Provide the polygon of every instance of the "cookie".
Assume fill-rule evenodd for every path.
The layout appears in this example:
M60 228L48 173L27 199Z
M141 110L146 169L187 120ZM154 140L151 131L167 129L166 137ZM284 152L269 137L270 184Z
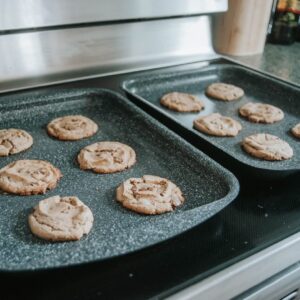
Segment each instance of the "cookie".
M43 194L49 189L55 188L58 181L62 176L60 170L56 168L51 164L49 162L40 160L19 160L9 164L1 169L0 170L0 189L6 192L14 194L24 195Z
M243 149L251 155L261 159L273 161L276 160L285 160L291 158L293 155L293 150L288 143L282 140L276 136L264 133L256 134L247 137L243 140L242 145Z
M7 156L11 154L15 154L23 151L31 147L33 143L33 139L31 135L25 131L20 129L16 129L10 128L12 129L4 129L0 130L0 156Z
M47 126L47 130L50 135L60 140L77 140L89 137L95 134L98 130L98 126L95 122L88 118L80 115L69 115L71 116L66 116L54 119Z
M270 124L281 120L284 118L284 114L282 110L272 105L260 103L253 103L251 102L246 104L239 109L239 113L244 117L245 117L250 121L256 123L266 123Z
M184 201L184 198L180 189L173 183L167 179L156 176L149 175L145 175L141 178L131 178L122 183L117 189L116 194L116 198L125 208L143 214L155 215L173 211L176 207L181 205Z
M84 148L80 152L78 156L78 161L80 168L85 170L90 169L97 173L113 173L117 172L122 171L129 168L135 164L136 160L136 155L134 150L130 146L117 142L103 141L105 142L101 142L95 143Z
M227 101L231 101L236 100L240 98L244 95L244 93L243 89L233 85L224 83L213 83L208 86L206 90L206 94L211 97L218 100Z
M295 137L300 138L300 123L298 123L298 124L294 126L291 130L292 133Z
M218 113L214 113L209 115L197 118L193 123L195 128L200 131L210 135L217 136L230 136L232 137L237 135L242 128L241 124L237 121L229 117L222 116L222 115Z
M204 105L201 100L199 100L196 96L189 94L176 92L172 92L165 95L161 98L160 103L164 106L171 110L179 112L198 112L203 109L204 109Z
M58 196L54 196L40 201L28 218L29 226L33 234L43 239L53 241L75 241L81 239L82 236L89 233L93 224L93 214L89 208L75 196L62 197Z

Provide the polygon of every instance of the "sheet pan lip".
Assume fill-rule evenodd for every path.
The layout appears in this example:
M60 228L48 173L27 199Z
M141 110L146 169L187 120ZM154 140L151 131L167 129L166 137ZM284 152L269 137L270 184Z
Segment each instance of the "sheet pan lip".
M214 203L219 202L223 202L222 207L217 212L207 216L203 221L204 223L206 221L214 215L220 212L238 196L240 189L239 182L235 175L220 164L215 161L203 152L198 149L161 123L153 117L145 112L121 94L112 90L103 88L74 88L70 89L51 89L42 95L51 95L57 93L66 95L71 92L79 92L76 96L85 95L90 95L102 93L109 94L122 100L132 111L137 112L139 116L143 116L151 122L153 126L161 130L163 134L174 138L180 146L186 148L190 155L197 156L200 152L203 159L208 163L210 168L216 168L223 179L228 188L227 194L223 197L214 201ZM122 253L113 255L108 257L75 263L66 263L55 266L48 267L18 268L0 268L0 274L16 274L35 273L62 270L68 268L86 266L96 263L107 261L149 248L161 243L167 241L192 229L197 226L199 226L203 222L193 225L160 241L156 241L148 245ZM197 207L181 213L184 214L189 212L195 214L202 206L207 206L210 204L206 204L199 207ZM25 101L28 97L24 97Z
M185 69L177 71L175 71L183 75L188 74L196 74L203 70L204 71L215 68L217 64L223 67L228 67L253 72L265 77L279 82L284 85L298 89L300 92L300 84L293 82L285 80L275 75L250 67L249 65L238 62L226 57L220 57L216 58L206 61L200 61L192 63L186 64L188 68L188 66L199 63L214 63L212 64L204 65L198 68L189 69ZM147 81L151 79L159 77L160 78L167 78L174 77L173 71L170 70L164 73L158 74L152 73L145 78L139 79L136 74L129 74L128 79L123 80L120 86L123 89L127 88L126 85L130 84L138 80ZM146 72L151 70L145 70L140 76L144 77Z
M170 118L177 125L182 127L181 123L171 116L161 108L153 104L142 97L138 95L130 89L129 85L138 82L147 82L148 80L160 78L165 79L175 77L171 70L170 73L166 73L158 75L152 74L145 78L140 79L135 77L133 75L128 79L123 81L120 86L125 92L129 96L134 97L138 99L143 103L162 114L166 117ZM193 133L199 137L220 150L224 152L238 162L248 166L255 170L263 171L267 171L271 173L280 172L300 172L300 168L281 167L277 167L272 166L268 167L260 167L247 163L240 159L235 157L214 143L212 143L206 135L199 132L193 129ZM268 76L268 74L255 70L243 65L229 64L224 63L221 67L229 67L242 70L253 72L265 77L272 77L272 79L281 82L279 83L298 90L300 94L300 86L292 83L286 82L276 77ZM195 75L202 71L206 71L214 69L216 65L208 65L210 66L205 66L200 69L194 69L190 70L178 71L178 74L187 75Z

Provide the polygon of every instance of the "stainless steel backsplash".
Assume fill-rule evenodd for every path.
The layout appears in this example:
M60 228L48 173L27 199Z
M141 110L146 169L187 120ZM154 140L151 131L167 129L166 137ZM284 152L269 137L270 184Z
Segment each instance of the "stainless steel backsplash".
M205 14L223 11L227 10L227 0L53 0L49 1L41 0L32 0L28 1L20 0L0 1L0 10L1 14L0 23L0 33L3 31L45 27L98 22L114 21L138 19L170 17L201 14Z
M201 60L216 56L211 43L211 31L210 16L203 15L191 17L162 19L158 20L119 23L115 24L47 30L0 35L0 91L4 91L80 78L105 75L164 66L172 65Z

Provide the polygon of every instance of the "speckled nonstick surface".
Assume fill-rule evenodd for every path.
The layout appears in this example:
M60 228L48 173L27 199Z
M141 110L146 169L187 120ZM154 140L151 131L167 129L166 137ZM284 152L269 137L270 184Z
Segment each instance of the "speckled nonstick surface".
M148 107L157 117L158 113L174 124L173 129L180 131L180 128L187 130L192 137L209 143L217 150L225 153L233 160L240 162L239 166L246 166L257 172L262 171L265 176L275 173L280 176L300 170L300 140L294 137L290 132L291 128L300 122L300 88L283 82L246 68L227 64L217 64L207 68L160 75L140 76L123 82L122 87L135 102L139 102ZM265 161L251 156L241 149L241 142L245 136L262 132L275 135L288 142L294 151L294 155L291 159L283 161ZM213 112L218 112L223 115L232 117L242 124L243 130L235 137L213 137L200 132L193 128L193 120L200 116L208 115ZM254 124L239 115L238 109L248 102L260 102L272 104L282 109L285 115L284 119L274 124ZM160 105L160 98L165 94L173 91L184 92L196 95L205 103L205 109L198 113L182 113L174 112ZM239 100L228 102L215 100L205 95L205 89L212 82L222 82L234 84L244 89L246 95Z
M0 128L16 127L26 130L34 137L33 147L27 151L4 158L0 158L0 168L17 159L43 159L52 163L62 171L63 177L56 188L43 195L29 196L17 196L6 194L0 194L0 271L7 270L15 271L39 269L66 266L99 260L131 252L162 241L178 234L202 222L222 209L236 197L239 189L238 181L232 174L172 132L121 96L108 90L83 89L79 90L57 90L47 95L39 96L36 92L32 98L14 99L5 98L6 102L0 101L1 118ZM94 225L89 235L76 242L52 243L38 239L31 234L27 222L27 216L39 201L53 195L76 195L91 208L94 215ZM151 174L169 178L181 188L186 198L185 204L174 212L157 216L143 216L125 209L115 201L115 189L124 180L131 177L139 177L145 174ZM137 155L137 163L130 169L119 173L102 175L80 170L76 161L76 157L81 148L94 142L107 140L123 142L134 148ZM48 136L45 127L53 118L70 114L81 114L90 118L97 122L100 129L93 137L78 141L68 142L60 141Z

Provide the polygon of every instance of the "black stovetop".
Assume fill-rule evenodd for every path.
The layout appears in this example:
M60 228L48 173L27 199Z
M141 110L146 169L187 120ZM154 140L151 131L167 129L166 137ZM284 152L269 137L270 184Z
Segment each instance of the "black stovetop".
M19 273L0 273L1 295L7 295L3 299L21 299L28 295L33 299L142 299L154 297L160 298L173 293L185 287L219 271L295 233L300 230L300 172L291 176L274 182L263 182L258 179L250 178L245 179L246 175L238 170L234 172L241 183L241 191L237 199L221 212L204 223L181 235L157 245L126 255L100 262L70 268L39 272ZM110 88L122 92L119 87L121 82L129 77L126 75L116 75L64 84L55 86L55 88L92 87ZM151 71L151 73L181 69L186 67L175 67ZM39 94L50 89L44 88L28 91ZM19 91L15 97L21 96Z

